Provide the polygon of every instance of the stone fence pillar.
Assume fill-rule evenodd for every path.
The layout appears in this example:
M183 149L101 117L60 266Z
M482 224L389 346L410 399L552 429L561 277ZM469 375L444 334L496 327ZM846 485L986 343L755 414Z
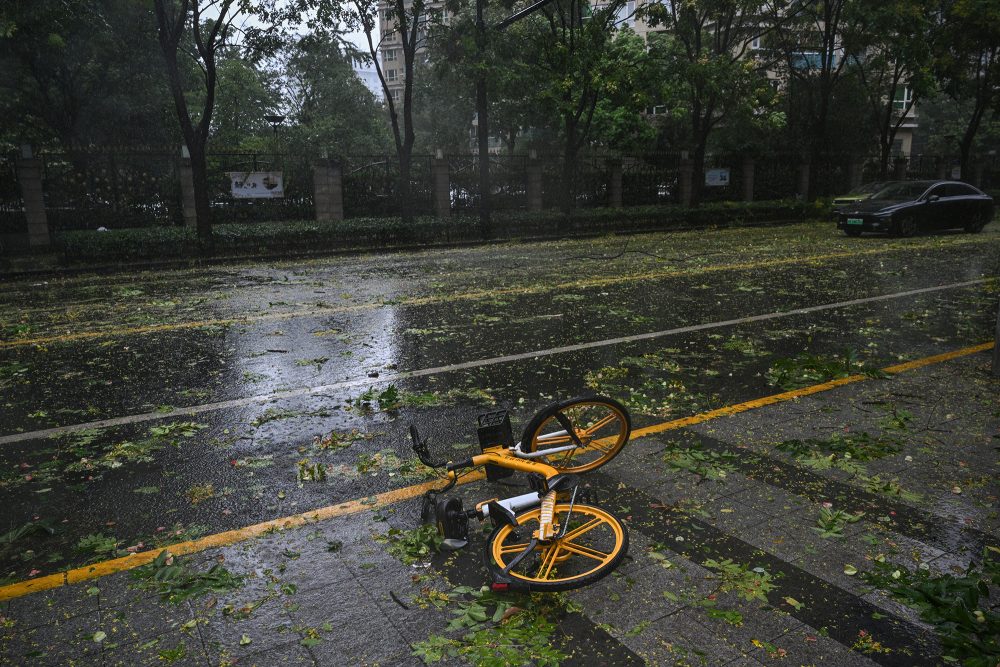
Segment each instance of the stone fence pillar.
M542 175L542 170L541 165L534 150L530 150L527 165L526 181L527 203L529 211L537 212L543 210Z
M51 244L44 199L42 178L43 168L41 159L31 157L30 148L24 148L22 157L17 160L16 167L18 180L28 227L28 243L30 248L48 248Z
M751 157L744 157L742 164L743 201L750 202L754 201L755 179L755 160Z
M683 151L679 169L679 184L680 204L685 207L690 207L692 203L694 167L693 161L687 157L687 153Z
M906 180L907 166L908 161L906 157L901 156L897 156L894 161L894 178L897 180Z
M339 161L327 158L320 158L313 163L314 191L314 201L315 213L317 222L336 222L344 219L342 179L342 166Z
M623 205L623 164L621 159L617 158L608 161L609 173L609 206L613 208L621 208Z
M197 213L195 197L193 171L190 157L186 157L179 158L178 165L178 172L181 190L181 204L184 226L193 228L197 226Z
M848 166L848 171L849 189L852 190L862 184L863 176L863 162L859 160L851 160Z
M435 215L440 218L447 218L450 214L450 193L449 170L448 162L443 156L443 152L439 149L433 159L431 167L433 188L433 199Z
M802 161L798 167L798 172L797 197L803 200L807 200L809 196L810 173L811 167L810 163L807 161Z

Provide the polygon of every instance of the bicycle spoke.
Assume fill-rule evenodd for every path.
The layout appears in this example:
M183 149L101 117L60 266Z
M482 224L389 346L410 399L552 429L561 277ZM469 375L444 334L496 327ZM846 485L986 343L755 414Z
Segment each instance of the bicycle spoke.
M595 517L581 526L576 528L564 535L563 539L569 541L575 539L596 527L604 523L603 519L599 517Z
M564 539L558 544L562 549L602 562L604 562L611 555L590 547L586 547L572 542L568 542Z
M610 414L608 415L586 429L585 432L589 437L608 424L617 419L616 414Z
M538 442L539 448L543 445L546 447L568 444L571 440L571 436L567 434L565 435L554 436L550 438L545 438L543 442L539 437Z
M518 544L505 545L500 547L500 553L502 554L519 553L524 551L527 547L529 543L522 543Z
M552 546L550 550L543 555L542 564L537 575L537 578L542 579L547 579L551 571L555 564L560 548L558 544Z

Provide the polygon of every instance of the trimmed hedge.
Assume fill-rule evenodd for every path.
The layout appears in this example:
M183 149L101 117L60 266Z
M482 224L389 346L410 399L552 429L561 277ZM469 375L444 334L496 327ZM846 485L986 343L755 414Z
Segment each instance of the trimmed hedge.
M333 223L305 221L222 224L213 227L216 256L381 248L474 241L480 238L477 216L455 216L448 219L421 216L406 225L398 218L353 218ZM807 203L795 201L770 201L749 203L727 202L686 209L678 206L650 206L615 209L606 208L577 210L566 216L556 212L498 212L493 215L493 238L519 238L580 233L600 233L713 226L740 226L778 222L799 221L828 215L830 209L823 203ZM199 256L196 233L192 228L166 226L98 231L67 231L56 234L54 243L67 263L109 261L150 260Z

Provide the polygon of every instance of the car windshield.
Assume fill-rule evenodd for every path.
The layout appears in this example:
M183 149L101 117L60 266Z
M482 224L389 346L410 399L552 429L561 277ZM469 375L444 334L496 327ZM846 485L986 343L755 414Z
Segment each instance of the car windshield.
M870 198L874 200L892 200L915 199L924 193L928 187L927 183L914 182L892 183L891 184L877 192Z

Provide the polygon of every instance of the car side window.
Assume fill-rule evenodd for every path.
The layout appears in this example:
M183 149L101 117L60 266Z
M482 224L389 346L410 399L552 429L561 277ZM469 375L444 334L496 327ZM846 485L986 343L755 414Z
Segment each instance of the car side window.
M939 198L943 198L949 196L946 189L948 187L945 185L938 185L929 191L926 196L928 199L932 196L938 196Z
M951 197L964 196L975 194L975 191L969 186L961 184L949 184L946 186L947 192L947 196Z

